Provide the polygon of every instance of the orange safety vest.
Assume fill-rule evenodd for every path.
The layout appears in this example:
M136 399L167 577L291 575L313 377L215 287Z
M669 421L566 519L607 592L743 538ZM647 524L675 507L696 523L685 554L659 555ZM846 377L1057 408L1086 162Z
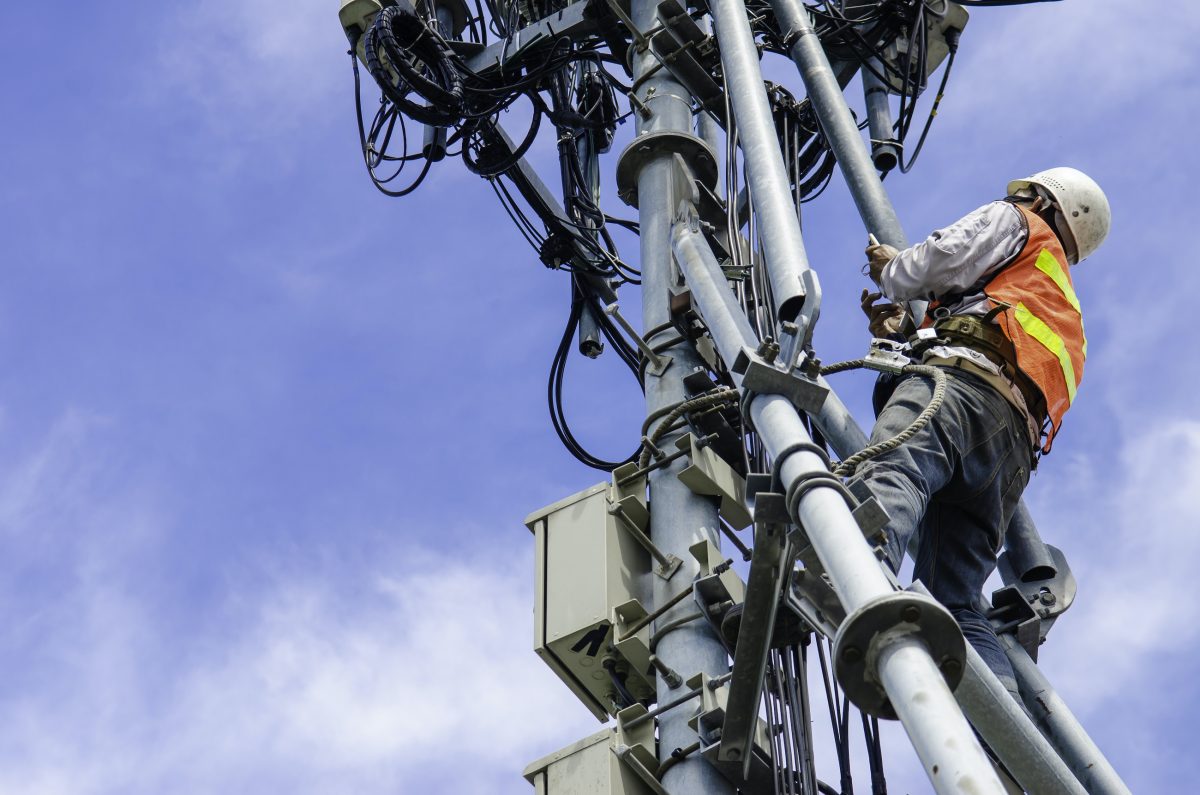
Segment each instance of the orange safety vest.
M1018 367L1044 396L1050 427L1041 452L1048 453L1061 424L1062 417L1074 401L1082 376L1087 347L1080 306L1072 285L1067 257L1057 236L1045 221L1021 205L1014 205L1024 218L1029 238L1019 254L982 289L993 307L1007 307L996 315L996 322L1014 346Z

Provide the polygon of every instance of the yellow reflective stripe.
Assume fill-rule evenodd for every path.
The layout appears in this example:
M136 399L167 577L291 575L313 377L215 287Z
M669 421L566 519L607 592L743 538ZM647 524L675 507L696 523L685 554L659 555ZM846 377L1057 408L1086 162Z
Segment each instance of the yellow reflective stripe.
M1051 279L1058 287L1069 303L1078 313L1082 314L1079 302L1067 275L1058 261L1048 249L1043 249L1035 262L1036 267Z
M1019 303L1016 308L1015 316L1022 329L1046 348L1058 358L1066 385L1069 405L1074 402L1077 386L1073 363L1062 339L1056 334L1040 319L1033 315L1023 303Z
M1034 265L1052 280L1060 290L1068 302L1080 315L1081 332L1083 330L1081 305L1067 275L1058 261L1048 249L1042 249ZM1086 336L1084 332L1082 352L1085 359L1087 355L1087 341Z

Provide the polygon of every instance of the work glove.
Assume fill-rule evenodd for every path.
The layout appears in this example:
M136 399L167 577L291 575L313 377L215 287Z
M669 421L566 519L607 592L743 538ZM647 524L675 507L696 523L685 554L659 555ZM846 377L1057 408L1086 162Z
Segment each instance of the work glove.
M887 244L872 243L864 250L868 258L867 273L874 283L880 284L882 269L900 252L894 247Z
M864 289L860 298L860 305L868 320L868 327L872 337L885 338L900 331L904 310L902 306L892 303L875 304L876 301L883 297L880 292L870 292Z

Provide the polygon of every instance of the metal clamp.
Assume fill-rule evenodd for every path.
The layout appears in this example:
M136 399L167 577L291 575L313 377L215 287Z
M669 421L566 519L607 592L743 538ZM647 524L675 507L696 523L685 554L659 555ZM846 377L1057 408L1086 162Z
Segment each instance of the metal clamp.
M617 518L621 524L631 535L660 565L653 572L664 580L669 580L679 568L682 562L677 556L662 551L627 513L623 505L619 503L610 503L607 508L608 513Z
M611 751L654 795L670 795L654 775L653 771L657 768L658 762L655 752L656 744L653 721L645 720L649 713L642 704L637 704L618 712Z
M1071 606L1076 596L1077 583L1061 550L1051 545L1045 545L1055 565L1051 569L1055 573L1047 578L1026 581L1015 574L1007 553L1000 557L998 568L1006 587L996 590L992 596L993 609L987 613L998 633L1012 633L1028 653L1031 659L1036 662L1039 647L1057 618Z
M876 717L893 719L897 716L876 674L880 650L897 637L915 635L924 641L948 686L953 690L961 679L965 665L965 640L959 627L947 609L931 598L917 593L902 591L879 598L857 609L842 622L834 642L834 664L837 677L850 701L863 712Z
M618 304L614 302L605 307L604 312L615 320L632 339L635 344L646 358L648 363L647 371L654 375L661 376L671 362L671 358L656 353L653 349L620 313Z
M759 394L777 394L786 398L800 411L813 415L819 412L829 392L828 388L794 370L783 370L774 366L749 347L744 347L732 366L733 371L743 376L742 386L744 390Z

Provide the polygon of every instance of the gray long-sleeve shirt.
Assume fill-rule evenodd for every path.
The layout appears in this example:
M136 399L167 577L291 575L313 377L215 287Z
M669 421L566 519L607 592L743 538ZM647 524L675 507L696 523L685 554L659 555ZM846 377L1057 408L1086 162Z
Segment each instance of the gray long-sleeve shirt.
M893 302L902 303L915 299L938 300L962 297L950 307L952 313L984 314L987 310L970 311L983 300L982 283L990 275L1011 261L1023 248L1028 238L1028 232L1016 207L1006 201L995 201L978 208L950 226L935 231L924 241L902 251L885 266L881 275L881 289Z
M1017 208L1006 201L995 201L978 208L951 225L933 232L926 240L902 251L883 268L880 279L882 292L893 302L902 303L913 299L938 300L952 314L985 315L990 309L983 287L991 276L1014 259L1024 247L1028 239L1028 230ZM1032 439L1038 439L1037 425L1030 416L1023 397L1011 380L990 360L970 348L955 346L933 346L925 355L945 360L964 359L1002 379L1007 387L1007 396L1024 414Z

